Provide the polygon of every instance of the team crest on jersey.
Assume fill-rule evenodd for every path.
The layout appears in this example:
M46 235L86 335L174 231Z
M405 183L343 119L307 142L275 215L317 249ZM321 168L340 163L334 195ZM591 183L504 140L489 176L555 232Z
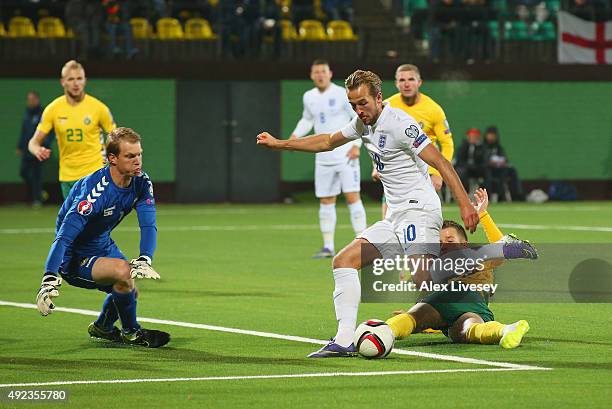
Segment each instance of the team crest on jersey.
M387 135L383 134L381 134L380 137L378 144L378 146L380 149L384 148L386 143Z
M90 116L86 116L84 119L84 124L86 125L90 125L92 121Z
M82 200L82 201L78 203L77 208L78 213L84 216L88 216L92 212L93 208L93 204L86 200Z
M333 98L329 99L329 105L330 107L334 107L336 102L337 101Z
M428 137L424 134L422 134L414 141L413 146L414 148L418 148L427 138Z
M409 138L414 139L418 136L420 132L418 127L415 125L410 125L409 127L405 129L405 133Z

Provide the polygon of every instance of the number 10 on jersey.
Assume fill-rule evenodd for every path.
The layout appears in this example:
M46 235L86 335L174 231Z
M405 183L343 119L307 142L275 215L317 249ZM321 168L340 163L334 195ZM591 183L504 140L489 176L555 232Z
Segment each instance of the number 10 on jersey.
M376 170L379 172L380 172L384 169L384 165L380 156L376 153L372 153L372 157L374 162L376 166Z

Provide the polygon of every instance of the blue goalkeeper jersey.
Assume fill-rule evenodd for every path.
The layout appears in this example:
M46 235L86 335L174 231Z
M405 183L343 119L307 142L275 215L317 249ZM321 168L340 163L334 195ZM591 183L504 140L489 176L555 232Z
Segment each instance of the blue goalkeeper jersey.
M140 255L146 255L152 259L156 244L157 229L156 224L156 213L152 182L146 174L132 178L131 184L126 188L117 187L112 180L109 167L105 167L77 181L60 209L56 223L56 237L51 247L45 266L45 272L57 274L64 259L77 255L81 256L104 255L106 250L115 245L109 234L132 209L136 209L141 233L140 244Z

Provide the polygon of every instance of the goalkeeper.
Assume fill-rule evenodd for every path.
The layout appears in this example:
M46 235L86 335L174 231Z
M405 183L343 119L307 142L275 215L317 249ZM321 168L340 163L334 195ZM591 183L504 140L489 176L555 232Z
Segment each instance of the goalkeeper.
M488 306L489 294L475 291L440 291L432 293L413 306L408 312L400 310L394 312L395 316L386 321L390 326L396 339L401 339L429 328L440 329L455 343L499 344L502 348L511 349L520 345L523 337L529 330L528 322L523 320L507 325L497 322ZM486 190L481 188L475 192L476 202L475 206L489 242L497 242L504 237L486 210L488 206L488 196ZM466 233L462 226L453 221L445 220L440 233L441 253L468 245ZM472 274L455 279L467 284L493 284L493 269L504 261L487 261L483 269Z
M44 317L54 310L53 298L58 296L60 286L63 280L74 286L89 289L97 289L108 294L104 302L98 319L88 326L90 337L154 348L167 344L170 339L169 333L141 328L136 319L136 293L134 278L159 279L159 275L150 265L156 245L156 212L152 184L148 176L142 172L142 152L140 136L130 128L115 128L108 136L106 151L108 162L107 166L77 181L70 191L59 212L56 223L56 237L50 249L41 286L36 298L38 310ZM140 228L140 256L129 263L110 236L110 232L135 208ZM122 326L121 332L114 324L119 318Z

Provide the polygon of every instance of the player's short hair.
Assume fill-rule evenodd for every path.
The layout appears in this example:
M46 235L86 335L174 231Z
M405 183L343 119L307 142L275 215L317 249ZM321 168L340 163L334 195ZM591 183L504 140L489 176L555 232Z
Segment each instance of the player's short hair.
M403 64L397 67L395 75L396 75L396 77L399 72L413 71L414 72L421 78L420 70L419 69L416 65L410 64Z
M131 143L136 143L141 142L141 138L139 134L130 128L123 127L119 127L111 131L108 135L106 147L106 151L107 159L111 153L112 155L118 156L120 152L120 145L123 141Z
M345 81L345 88L350 91L358 88L362 85L367 85L371 96L376 97L380 93L382 93L382 82L379 76L371 71L357 70L348 76Z
M325 65L329 67L330 65L328 61L323 59L316 59L312 62L311 67L313 67L319 65Z
M84 71L84 66L75 60L71 60L67 62L66 62L62 68L61 73L61 78L64 78L70 70L79 70L79 69Z
M467 241L468 241L467 234L463 226L452 220L444 220L442 226L441 230L448 228L454 228L459 234L461 236Z

